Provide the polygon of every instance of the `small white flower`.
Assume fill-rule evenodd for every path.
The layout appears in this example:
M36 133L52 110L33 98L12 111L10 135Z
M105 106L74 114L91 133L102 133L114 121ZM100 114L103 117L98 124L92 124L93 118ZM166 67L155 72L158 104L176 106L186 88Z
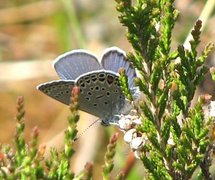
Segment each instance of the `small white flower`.
M137 138L133 138L130 144L133 150L134 148L135 150L140 148L141 146L142 148L143 142L143 138L141 137L135 137Z
M121 117L119 121L118 121L120 129L126 130L130 129L132 124L131 120L125 117Z
M136 137L137 135L136 129L131 129L127 131L124 136L124 140L126 143L130 143L132 140L132 139Z

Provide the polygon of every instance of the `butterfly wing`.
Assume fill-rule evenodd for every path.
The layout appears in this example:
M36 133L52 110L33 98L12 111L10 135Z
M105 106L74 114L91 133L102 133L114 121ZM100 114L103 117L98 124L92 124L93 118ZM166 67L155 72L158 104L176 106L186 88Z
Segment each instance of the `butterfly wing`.
M124 68L128 79L129 88L132 88L134 85L134 79L136 76L135 69L134 69L129 61L127 61L125 54L125 52L120 49L116 47L113 47L109 48L104 52L101 63L104 69L114 71L112 72L118 73L120 68Z
M70 101L71 91L75 84L74 81L70 80L56 80L58 81L53 81L44 83L37 86L37 90L38 89L47 95L67 105L71 104L70 103Z
M44 93L53 98L65 104L70 104L70 99L71 89L76 85L80 86L79 103L80 110L82 110L104 119L108 119L114 115L119 114L125 105L125 98L120 87L118 78L119 78L118 72L121 67L125 69L128 80L129 86L131 90L134 85L133 80L135 76L135 71L132 67L130 63L126 60L125 53L121 50L117 48L109 48L104 54L102 58L101 65L98 62L95 56L88 52L83 50L75 50L64 54L60 56L56 59L54 63L54 67L59 75L63 80L53 81L41 84L37 88ZM106 69L102 71L102 66Z
M53 64L54 67L57 73L61 79L66 79L73 80L83 74L94 70L98 70L101 69L101 65L99 63L97 59L94 55L89 52L85 50L74 50L69 52L68 52L58 57Z
M76 84L80 87L79 104L80 109L101 118L105 118L113 116L114 114L118 114L121 108L124 106L125 98L121 90L118 79L119 76L115 73L110 71L100 70L102 71L96 71L88 73L83 75L78 78Z

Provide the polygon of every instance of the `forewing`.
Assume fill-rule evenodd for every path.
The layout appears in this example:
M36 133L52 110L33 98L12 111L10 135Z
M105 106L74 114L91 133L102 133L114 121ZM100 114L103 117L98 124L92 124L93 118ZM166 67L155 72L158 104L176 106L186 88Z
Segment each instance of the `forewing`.
M74 50L69 52L68 52L58 57L55 61L53 65L57 73L61 79L65 79L72 80L76 79L78 77L83 74L94 70L98 70L101 69L101 65L99 63L97 59L94 55L89 52L85 50Z
M71 91L74 86L74 81L70 80L56 80L58 81L53 81L44 83L37 86L37 90L38 89L47 95L67 105L71 104L70 103L70 101Z
M125 52L120 49L116 47L111 47L113 48L109 48L104 52L101 63L104 69L114 71L112 72L118 73L120 68L124 68L128 79L129 88L132 88L134 85L134 79L136 76L135 70L127 59L126 60Z
M123 106L125 101L125 99L120 87L118 79L118 75L112 72L103 70L104 71L95 71L84 75L77 79L77 83L76 84L80 87L79 104L80 109L101 118L107 118L118 113Z

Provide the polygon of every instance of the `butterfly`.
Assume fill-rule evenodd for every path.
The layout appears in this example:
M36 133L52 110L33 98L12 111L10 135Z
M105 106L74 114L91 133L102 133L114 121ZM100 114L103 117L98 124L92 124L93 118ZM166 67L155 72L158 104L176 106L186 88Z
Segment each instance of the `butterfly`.
M71 90L75 85L80 87L79 101L78 99L79 109L86 112L96 116L101 119L101 124L106 126L112 124L116 124L119 120L118 114L125 114L129 112L131 108L130 104L125 97L120 86L119 79L119 74L118 72L120 68L125 68L125 73L128 78L128 86L131 91L132 95L135 96L137 92L137 88L134 83L134 79L136 76L135 70L130 63L126 58L124 51L116 47L106 48L101 58L101 62L99 62L95 55L88 51L80 49L71 51L63 54L56 58L53 64L54 68L61 79L43 83L37 86L37 89L56 100L68 105L70 104L70 100Z

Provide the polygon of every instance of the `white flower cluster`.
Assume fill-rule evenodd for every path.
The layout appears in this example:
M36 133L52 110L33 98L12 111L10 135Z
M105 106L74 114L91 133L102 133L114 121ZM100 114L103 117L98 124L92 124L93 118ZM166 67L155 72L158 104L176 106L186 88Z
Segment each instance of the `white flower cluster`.
M133 150L136 157L136 158L140 159L141 149L148 139L141 134L136 131L135 126L139 125L142 123L140 118L138 116L134 115L119 115L119 119L118 125L121 130L125 132L124 137L124 141L129 144L132 150Z

